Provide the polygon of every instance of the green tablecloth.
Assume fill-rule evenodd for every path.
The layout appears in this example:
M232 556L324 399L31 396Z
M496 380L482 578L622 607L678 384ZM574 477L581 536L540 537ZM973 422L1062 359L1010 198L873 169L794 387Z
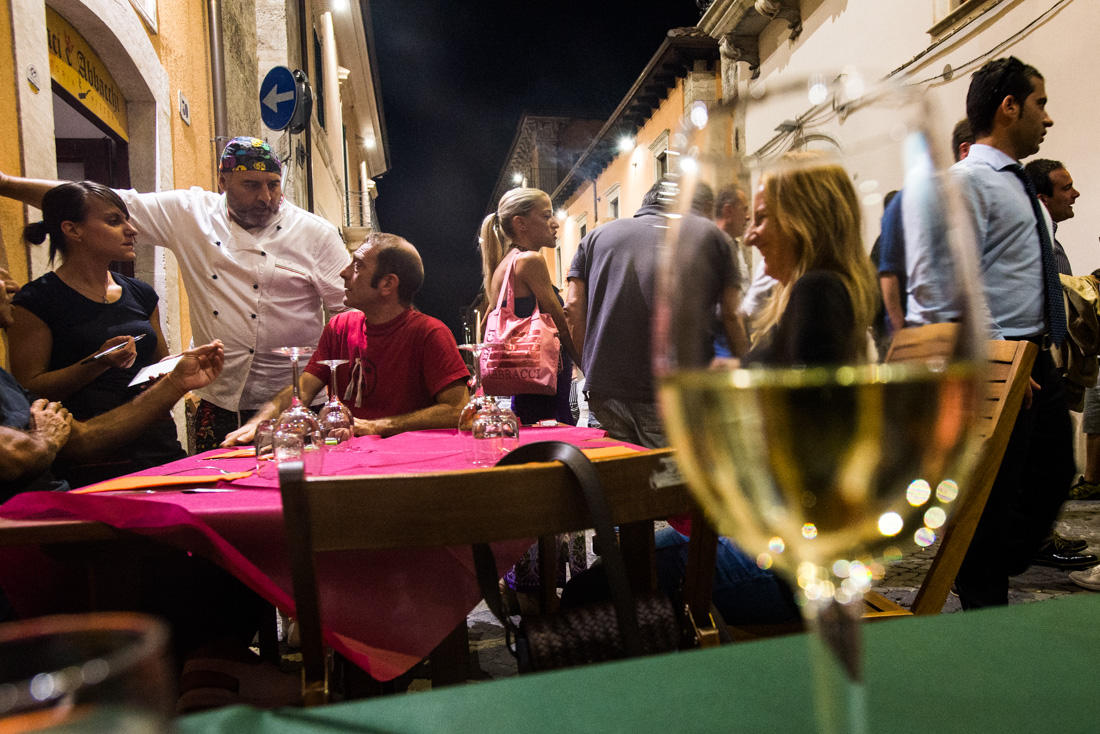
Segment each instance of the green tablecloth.
M179 732L245 734L356 732L534 734L538 732L813 732L807 641L801 636L789 637L457 687L433 692L347 703L309 710L258 711L240 706L178 719ZM865 627L871 732L1080 732L1100 730L1100 594L962 614L885 621Z

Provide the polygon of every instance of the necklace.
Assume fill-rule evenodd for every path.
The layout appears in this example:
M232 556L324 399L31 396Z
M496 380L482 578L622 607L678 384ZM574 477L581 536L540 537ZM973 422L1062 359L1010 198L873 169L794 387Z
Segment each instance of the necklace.
M101 296L85 289L74 283L70 283L66 282L66 284L82 293L83 294L90 297L93 300L97 300L104 304L109 304L109 302L106 291L109 286L105 286L105 293Z

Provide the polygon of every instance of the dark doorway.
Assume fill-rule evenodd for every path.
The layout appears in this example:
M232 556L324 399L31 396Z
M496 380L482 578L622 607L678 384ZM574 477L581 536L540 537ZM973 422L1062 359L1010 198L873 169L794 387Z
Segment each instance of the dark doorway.
M128 145L120 136L93 116L65 90L53 84L53 97L57 167L59 178L72 181L85 180L94 181L113 188L122 189L130 187ZM111 264L111 270L134 277L134 262L117 262Z

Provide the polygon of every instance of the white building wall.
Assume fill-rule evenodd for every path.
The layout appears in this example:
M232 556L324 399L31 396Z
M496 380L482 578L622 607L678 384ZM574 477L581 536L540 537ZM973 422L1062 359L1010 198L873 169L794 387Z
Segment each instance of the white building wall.
M1100 268L1100 175L1096 139L1096 121L1100 119L1100 96L1094 93L1095 82L1090 70L1100 68L1100 48L1094 41L1100 26L1100 2L1090 0L1004 0L973 23L949 37L905 70L915 81L941 74L948 63L957 72L951 80L927 84L941 111L935 125L949 142L952 126L965 115L965 99L972 71L985 62L983 57L996 50L989 59L1012 54L1039 69L1044 76L1049 99L1048 109L1055 123L1037 156L1064 161L1082 195L1075 210L1075 218L1059 226L1059 238L1078 274ZM932 0L808 0L802 3L803 32L792 45L786 23L775 20L760 37L761 81L771 84L815 73L837 72L848 64L860 66L880 76L906 64L936 41L927 31L934 24ZM749 151L755 132L748 130ZM1037 23L1054 6L1056 10ZM898 188L900 180L888 187Z

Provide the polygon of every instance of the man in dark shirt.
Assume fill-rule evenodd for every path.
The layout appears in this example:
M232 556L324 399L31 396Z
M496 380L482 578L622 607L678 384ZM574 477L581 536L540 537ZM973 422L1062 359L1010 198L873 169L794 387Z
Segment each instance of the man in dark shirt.
M69 489L67 485L50 474L50 466L58 456L79 460L90 460L137 437L188 392L210 384L220 373L224 359L223 348L219 341L184 352L184 357L170 373L130 402L85 422L75 421L60 403L35 398L24 390L9 373L0 368L0 503L17 493L33 490ZM0 267L0 329L8 329L12 323L11 299L18 288L6 269Z
M615 220L596 228L582 240L567 275L569 283L565 311L574 345L581 351L591 411L613 438L653 448L666 445L663 427L657 413L654 380L651 365L650 324L655 293L659 247L667 226L661 202L663 179L654 184L633 217ZM701 311L721 304L723 325L730 343L740 356L747 342L738 312L742 287L722 231L704 218L689 214L682 224L681 241L690 241L698 257L685 258L686 266L698 270L695 279L684 279L697 285L692 294L702 302ZM697 346L713 358L712 339L704 339Z

